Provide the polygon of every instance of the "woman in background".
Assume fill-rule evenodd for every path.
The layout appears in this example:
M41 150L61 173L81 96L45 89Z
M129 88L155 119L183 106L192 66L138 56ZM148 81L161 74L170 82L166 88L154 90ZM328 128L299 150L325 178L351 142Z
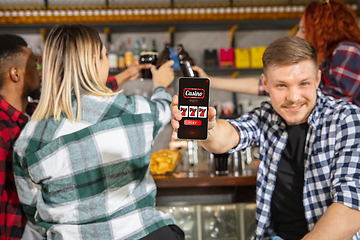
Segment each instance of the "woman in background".
M307 40L317 49L319 65L322 72L322 80L320 86L323 93L338 99L343 99L360 106L360 32L359 23L354 13L345 4L338 0L327 0L322 2L312 2L307 6L299 24L299 29L296 36ZM212 88L222 90L255 95L266 95L259 78L243 78L235 79L210 77ZM194 65L193 69L198 72L200 77L209 77L200 67Z
M182 230L175 225L169 216L155 209L156 186L149 171L150 153L154 138L170 120L170 112L171 94L165 89L174 80L174 73L171 67L173 61L168 62L158 69L152 67L154 93L151 99L139 96L126 96L111 90L105 86L109 70L109 64L106 54L106 50L94 28L83 25L59 25L52 29L45 41L42 92L39 104L30 121L25 127L15 144L14 153L14 170L19 197L29 221L43 228L40 233L48 239L185 239Z

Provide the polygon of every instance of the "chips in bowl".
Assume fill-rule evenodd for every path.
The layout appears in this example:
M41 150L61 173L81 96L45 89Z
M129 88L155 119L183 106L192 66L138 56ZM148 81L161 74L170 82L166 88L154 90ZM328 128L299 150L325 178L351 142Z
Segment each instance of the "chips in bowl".
M150 170L153 175L159 175L171 172L173 172L177 166L181 159L181 151L183 150L173 150L163 149L165 150L160 150L151 154L150 166Z

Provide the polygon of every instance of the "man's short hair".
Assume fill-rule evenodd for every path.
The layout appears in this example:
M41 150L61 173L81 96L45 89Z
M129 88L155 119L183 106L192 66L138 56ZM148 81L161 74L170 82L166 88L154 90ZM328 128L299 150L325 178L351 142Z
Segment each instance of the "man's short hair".
M8 70L9 64L13 63L11 62L19 53L23 52L23 47L27 47L27 44L25 40L21 37L17 35L7 34L0 34L0 90L3 86L4 81L5 77L5 74Z
M295 36L287 36L278 39L271 43L266 49L263 55L263 69L265 74L267 69L267 68L271 66L283 66L295 64L307 60L312 60L318 70L317 50L306 40L302 39Z

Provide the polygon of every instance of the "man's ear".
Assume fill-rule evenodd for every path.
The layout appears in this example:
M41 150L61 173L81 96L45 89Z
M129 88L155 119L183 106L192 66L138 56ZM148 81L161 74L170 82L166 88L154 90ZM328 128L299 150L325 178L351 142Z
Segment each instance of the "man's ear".
M261 76L262 85L263 85L265 91L268 93L268 85L266 84L268 84L266 80L266 77L264 73L262 73Z
M16 67L11 67L9 72L10 78L13 82L18 82L20 79L20 73L18 68Z

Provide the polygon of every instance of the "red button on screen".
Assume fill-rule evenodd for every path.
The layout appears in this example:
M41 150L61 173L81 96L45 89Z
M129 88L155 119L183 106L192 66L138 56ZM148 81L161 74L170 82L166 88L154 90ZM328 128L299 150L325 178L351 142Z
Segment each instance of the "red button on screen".
M184 120L184 124L186 125L199 126L201 125L201 120Z

